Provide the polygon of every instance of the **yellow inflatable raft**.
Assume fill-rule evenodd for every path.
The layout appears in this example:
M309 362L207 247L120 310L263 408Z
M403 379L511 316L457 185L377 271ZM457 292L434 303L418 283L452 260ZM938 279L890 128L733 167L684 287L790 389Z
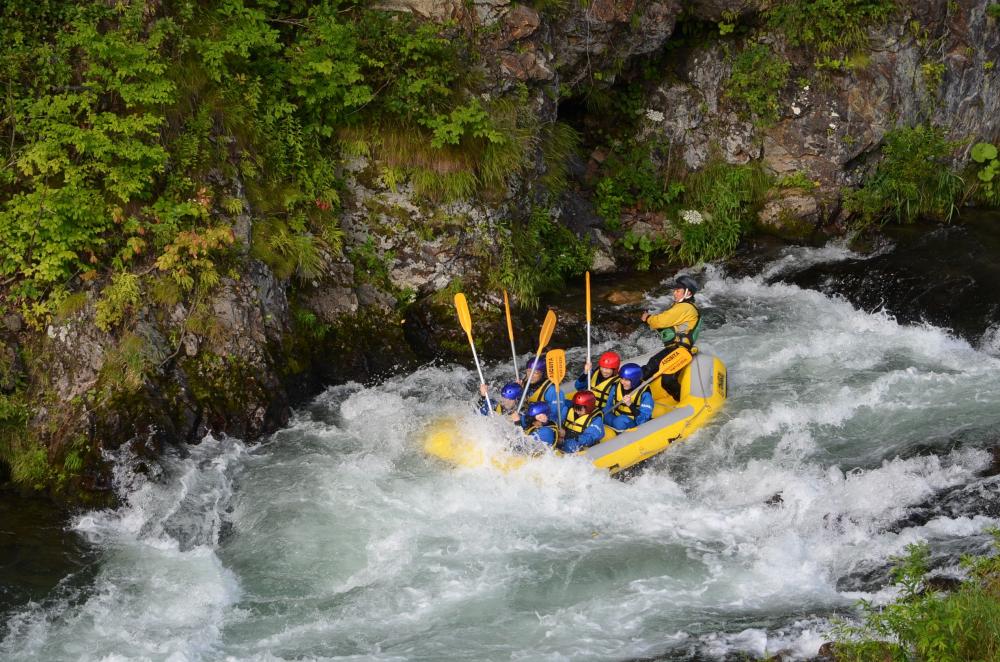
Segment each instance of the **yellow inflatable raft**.
M611 428L605 427L605 435L601 442L576 454L586 457L597 467L615 474L634 466L664 451L675 442L688 436L705 425L722 406L727 396L727 374L725 364L717 357L699 351L680 375L681 397L679 403L664 392L657 378L650 387L656 403L653 418L642 426L616 435ZM507 451L499 452L488 451L474 441L464 438L452 419L443 419L430 425L425 444L426 453L458 466L471 467L489 464L502 471L511 471L524 465L532 457ZM576 389L571 382L564 386L568 398ZM641 357L631 361L643 364L649 357Z

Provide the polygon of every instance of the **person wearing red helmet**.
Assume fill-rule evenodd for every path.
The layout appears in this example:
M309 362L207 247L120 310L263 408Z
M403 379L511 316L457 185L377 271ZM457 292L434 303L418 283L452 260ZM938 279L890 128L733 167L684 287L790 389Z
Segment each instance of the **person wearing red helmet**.
M576 379L575 386L578 391L589 390L595 395L598 408L604 410L608 401L608 397L618 380L617 372L621 362L620 356L616 352L607 351L600 356L597 369L592 371L590 362L586 362L584 372Z
M565 453L574 453L594 445L601 441L604 435L603 411L598 407L595 394L587 390L576 392L572 399L572 408L567 414L560 435L562 441L561 448Z

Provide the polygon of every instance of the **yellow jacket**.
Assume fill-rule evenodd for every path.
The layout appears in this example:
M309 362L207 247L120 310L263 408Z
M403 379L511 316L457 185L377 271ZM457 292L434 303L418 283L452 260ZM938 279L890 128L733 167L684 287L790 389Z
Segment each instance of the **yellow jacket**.
M676 303L664 312L649 316L646 321L650 328L654 330L660 330L672 327L677 335L692 332L699 319L698 309L688 301Z

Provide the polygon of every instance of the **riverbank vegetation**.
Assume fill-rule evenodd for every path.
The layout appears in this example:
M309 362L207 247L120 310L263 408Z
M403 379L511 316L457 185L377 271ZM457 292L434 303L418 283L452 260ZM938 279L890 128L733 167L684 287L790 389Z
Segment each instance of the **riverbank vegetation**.
M933 660L937 662L966 662L970 660L994 660L1000 658L1000 555L1000 532L994 532L995 555L963 558L962 564L969 576L954 590L949 592L935 591L928 580L929 547L925 544L910 545L905 556L898 558L892 577L902 592L895 600L882 607L863 601L864 622L857 626L845 625L839 630L839 639L834 648L834 657L839 662L881 662L885 660Z

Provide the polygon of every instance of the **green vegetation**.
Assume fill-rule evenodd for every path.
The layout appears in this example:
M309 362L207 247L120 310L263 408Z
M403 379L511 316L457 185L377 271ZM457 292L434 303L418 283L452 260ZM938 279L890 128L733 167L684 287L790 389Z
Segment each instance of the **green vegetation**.
M867 29L885 24L897 8L895 0L802 0L794 2L778 2L765 12L767 27L784 35L792 46L806 46L814 48L821 54L848 53L863 49L868 44Z
M964 181L949 168L947 160L959 144L946 140L944 128L922 125L893 129L886 136L882 152L883 158L872 175L866 179L862 188L847 192L844 197L845 208L853 215L855 230L861 231L877 223L882 224L891 220L901 223L910 223L921 217L949 223L957 208L958 202L964 190Z
M137 282L168 275L184 293L213 288L230 259L235 238L226 219L249 213L256 218L253 251L284 277L313 278L323 267L322 254L341 249L342 234L336 222L342 184L338 176L338 147L366 140L363 150L392 167L403 166L419 192L433 200L450 200L479 190L503 191L510 175L524 167L538 132L532 113L520 95L486 101L471 93L476 71L465 32L453 24L440 25L407 15L374 10L348 0L196 3L97 3L80 0L45 0L35 3L7 3L0 12L0 70L4 109L0 121L0 276L10 287L5 305L19 307L30 322L40 326L82 281L105 278L117 290L102 297L100 324L107 329L121 322L135 300ZM566 146L565 134L551 135L555 151ZM246 182L246 196L238 195L237 179Z
M681 213L679 225L682 241L676 250L677 258L689 263L718 259L733 253L741 237L752 225L766 193L771 186L771 179L758 161L736 166L716 159L687 180L684 201L687 211Z
M981 142L974 145L971 151L972 161L977 164L974 168L976 177L974 194L983 203L993 206L1000 206L1000 160L996 146L990 143Z
M566 277L580 275L590 267L593 257L593 248L587 241L576 236L566 227L553 220L552 211L547 205L540 204L533 207L526 219L511 220L504 233L499 239L499 255L493 271L497 289L505 288L524 305L537 306L541 293L561 287Z
M761 124L770 124L777 120L779 115L778 94L787 86L790 67L790 63L779 57L766 44L756 43L739 52L733 60L731 73L725 85L725 94L740 110L744 117L754 119Z
M987 16L995 20L1000 20L1000 3L992 3L987 6Z
M943 594L927 588L926 577L928 568L929 550L926 544L908 546L906 556L897 559L892 578L903 591L895 601L881 608L866 601L862 602L865 619L861 626L843 626L838 633L838 642L835 647L836 659L848 662L881 662L885 660L933 660L937 662L965 662L971 660L994 660L1000 658L1000 557L965 558L962 563L970 575L955 592ZM1000 535L994 531L996 547L1000 550Z
M665 151L666 147L634 142L620 152L613 152L602 167L605 174L597 184L595 194L595 208L611 230L617 230L620 226L622 210L628 208L656 211L665 209L678 200L684 189L683 183L669 182L667 176L654 162L653 155L655 151Z

